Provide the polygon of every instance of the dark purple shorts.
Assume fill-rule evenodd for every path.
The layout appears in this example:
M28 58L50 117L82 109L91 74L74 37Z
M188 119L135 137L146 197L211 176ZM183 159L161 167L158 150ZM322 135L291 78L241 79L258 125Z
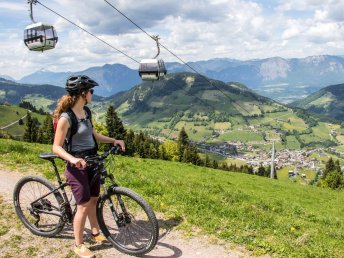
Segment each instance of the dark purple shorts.
M98 197L100 192L100 178L98 175L91 187L91 184L92 179L96 173L91 169L86 168L84 169L79 169L75 167L72 167L68 164L66 168L65 174L67 181L70 186L75 199L77 204L81 204L85 203L89 201L91 197Z

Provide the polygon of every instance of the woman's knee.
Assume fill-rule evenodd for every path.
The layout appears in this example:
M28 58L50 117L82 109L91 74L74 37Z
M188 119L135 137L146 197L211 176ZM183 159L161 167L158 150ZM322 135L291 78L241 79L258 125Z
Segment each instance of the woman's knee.
M77 211L83 212L87 212L90 207L91 207L93 203L92 199L91 199L88 201L77 205Z

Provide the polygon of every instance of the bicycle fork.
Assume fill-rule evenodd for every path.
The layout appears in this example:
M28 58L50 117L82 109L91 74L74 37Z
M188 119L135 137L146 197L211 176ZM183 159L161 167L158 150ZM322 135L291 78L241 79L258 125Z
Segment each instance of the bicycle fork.
M123 227L127 224L131 222L131 221L130 217L129 217L123 201L120 195L116 193L114 189L116 186L117 185L113 185L108 191L104 185L104 190L105 196L109 196L108 193L115 193L122 212L119 215L117 212L115 208L115 206L110 196L108 199L109 206L113 217L118 227Z

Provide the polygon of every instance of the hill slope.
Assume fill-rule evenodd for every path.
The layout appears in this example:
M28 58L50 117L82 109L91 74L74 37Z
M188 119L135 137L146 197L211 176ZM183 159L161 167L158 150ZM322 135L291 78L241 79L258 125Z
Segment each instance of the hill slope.
M297 101L293 102L291 105L302 108L317 116L318 116L328 121L332 121L341 123L344 119L344 84L340 84L336 85L332 85L324 88L312 94L304 99Z
M167 76L166 80L155 82L145 82L137 86L126 92L120 93L106 99L101 106L97 106L98 113L104 112L104 105L114 104L126 123L135 129L148 128L161 134L169 134L171 130L181 128L183 122L189 123L187 127L193 126L196 128L199 126L203 128L218 122L220 123L224 122L229 126L241 125L245 124L246 117L252 117L260 115L270 108L279 108L283 106L278 104L267 98L258 95L249 90L244 86L237 83L230 83L226 84L222 82L213 80L211 85L204 77L190 73L179 73ZM211 131L214 129L210 129L206 131Z
M19 139L24 135L27 111L26 109L17 106L0 104L0 118L1 116L0 125L0 130L2 130L8 133L12 136ZM37 113L31 112L31 116L37 118L40 124L43 124L44 118L45 120L45 116ZM23 120L24 124L19 125L19 119Z
M114 174L119 185L133 189L145 198L149 202L160 219L167 222L174 227L185 230L189 234L202 234L243 245L257 255L267 254L279 257L342 257L344 228L343 218L344 214L343 203L343 193L310 186L306 187L289 182L283 182L246 174L220 171L181 163L116 156L116 168L109 168ZM39 153L52 150L50 145L32 144L0 139L0 166L28 172L28 166L32 168L55 181L49 162L45 162L38 158ZM59 169L63 169L63 162L59 161Z
M141 84L126 92L120 93L108 98L94 106L99 119L104 121L105 113L108 105L115 105L117 111L127 126L135 130L143 130L152 135L167 138L176 138L181 128L184 127L190 138L195 141L212 143L230 142L240 144L254 144L260 147L271 144L271 140L279 141L279 147L282 147L282 138L284 142L283 147L296 149L307 146L311 147L336 144L331 139L331 128L322 123L317 124L316 120L312 117L256 94L249 90L243 85L236 83L228 83L212 80L212 85L201 76L189 73L179 73L167 76L166 80L151 83L147 82Z

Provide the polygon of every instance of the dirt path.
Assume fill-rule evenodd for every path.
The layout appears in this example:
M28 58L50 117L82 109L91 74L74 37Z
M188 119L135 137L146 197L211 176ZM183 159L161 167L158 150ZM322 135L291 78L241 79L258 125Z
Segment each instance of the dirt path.
M214 240L210 241L208 237L185 238L182 233L176 230L171 230L161 229L159 241L155 249L144 257L159 257L164 258L182 257L203 258L240 257L252 257L248 251L240 247L228 244L211 244ZM4 235L0 236L0 242L5 243L1 248L0 257L74 257L71 250L73 243L73 234L71 228L66 228L58 238L45 238L32 235L23 226L18 226L10 229L10 231ZM24 175L17 173L0 170L0 195L8 205L8 207L13 207L12 202L12 194L15 183ZM98 246L91 246L97 257L130 257L119 252L114 248ZM20 244L15 244L16 239L19 239ZM90 230L86 229L87 237ZM13 219L17 218L13 215Z
M11 123L7 125L0 128L0 130L6 129L7 128L17 123L19 123L20 119L23 119L21 120L26 119L24 118L28 115L27 114L25 115L18 120ZM31 112L29 109L28 112Z

